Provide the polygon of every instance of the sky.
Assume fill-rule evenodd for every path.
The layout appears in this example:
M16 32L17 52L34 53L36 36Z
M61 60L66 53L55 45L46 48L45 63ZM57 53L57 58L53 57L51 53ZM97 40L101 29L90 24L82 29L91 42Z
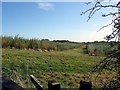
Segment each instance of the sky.
M20 37L27 38L47 39L52 40L68 40L78 42L98 41L104 40L104 37L109 34L111 33L112 27L113 26L110 26L98 32L97 32L101 27L110 23L112 19L112 17L101 17L102 13L107 13L115 11L115 10L110 8L108 9L103 9L95 14L94 15L87 23L88 15L89 13L86 14L81 16L80 13L88 9L94 5L95 4L86 5L85 2L2 2L2 35L8 36L12 36L19 35Z

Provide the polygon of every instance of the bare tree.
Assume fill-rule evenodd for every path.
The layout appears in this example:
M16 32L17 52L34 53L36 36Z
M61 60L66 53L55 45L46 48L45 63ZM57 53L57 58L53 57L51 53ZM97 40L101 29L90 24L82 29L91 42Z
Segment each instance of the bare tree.
M81 13L81 15L88 13L89 13L88 17L88 21L92 18L94 14L103 8L111 8L111 9L115 8L119 10L116 12L114 12L114 11L107 14L103 14L102 17L107 17L112 16L114 17L113 21L111 18L111 23L107 24L109 25L104 26L101 28L100 29L100 30L110 25L112 25L113 26L112 31L112 33L104 38L108 41L106 42L110 42L110 40L114 39L114 42L110 44L112 45L110 46L117 46L117 49L115 50L110 51L108 55L97 65L95 66L93 71L100 71L100 72L104 69L110 69L110 70L114 69L116 70L118 74L117 81L113 81L111 85L111 83L110 81L109 87L114 88L120 88L120 1L116 2L116 4L107 4L109 5L103 4L101 2L106 0L97 0L92 8L90 8L84 12ZM92 3L93 2L87 2L89 3L85 3L88 5Z

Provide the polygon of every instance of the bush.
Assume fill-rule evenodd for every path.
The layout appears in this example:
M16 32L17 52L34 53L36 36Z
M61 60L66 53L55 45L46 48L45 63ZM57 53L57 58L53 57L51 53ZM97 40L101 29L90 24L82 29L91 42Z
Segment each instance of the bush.
M66 41L65 40L60 42L59 40L55 41L50 41L47 39L41 39L43 40L35 39L25 39L21 37L20 38L17 34L15 37L7 36L2 37L2 47L5 48L13 48L13 47L17 49L30 49L39 50L37 49L45 50L49 50L47 51L52 50L61 51L65 50L72 49L80 47L80 43L77 43Z
M89 43L87 46L87 48L89 55L106 55L111 49L109 43Z

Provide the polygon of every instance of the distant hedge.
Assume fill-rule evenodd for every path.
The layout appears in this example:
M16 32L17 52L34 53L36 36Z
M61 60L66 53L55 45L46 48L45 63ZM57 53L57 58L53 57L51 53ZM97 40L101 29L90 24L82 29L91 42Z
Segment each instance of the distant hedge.
M102 42L98 42L96 43L88 43L86 47L87 51L90 56L97 55L97 56L102 55L107 55L113 48L114 50L118 47L111 47L110 43Z
M65 50L72 49L80 47L80 43L71 42L66 40L67 41L63 40L64 41L55 40L57 41L53 40L55 41L50 41L47 39L41 39L41 40L33 38L34 39L27 39L20 37L17 35L13 37L11 36L4 36L0 37L1 39L2 37L2 48L10 48L23 49L27 49L40 50L38 49L45 50L49 50L47 51L53 50L60 51Z

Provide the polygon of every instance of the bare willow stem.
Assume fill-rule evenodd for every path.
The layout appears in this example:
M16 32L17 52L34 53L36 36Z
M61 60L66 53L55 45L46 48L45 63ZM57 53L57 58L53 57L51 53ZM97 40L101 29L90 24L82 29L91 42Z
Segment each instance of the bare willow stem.
M117 49L113 50L110 52L108 54L101 62L94 67L93 68L92 72L95 71L97 71L102 72L104 68L105 69L108 69L112 71L114 68L117 72L119 76L120 74L120 1L119 1L114 5L102 5L101 2L96 2L93 7L89 9L84 12L81 13L81 15L83 15L87 13L89 13L88 18L88 20L86 21L88 21L92 18L94 14L103 8L113 8L111 9L116 8L118 9L118 12L114 12L114 11L110 13L101 15L104 17L107 17L112 16L116 18L112 20L111 23L108 24L99 29L97 32L101 30L106 27L110 26L111 24L113 27L114 28L110 28L113 30L111 34L105 37L105 40L106 38L107 42L110 42L110 40L115 39L114 44L115 42L114 46L117 46ZM114 85L113 84L112 89L113 87L118 88L120 88L120 76L118 80L119 80L118 84L119 82L118 86ZM89 5L89 4L90 3L86 4Z

